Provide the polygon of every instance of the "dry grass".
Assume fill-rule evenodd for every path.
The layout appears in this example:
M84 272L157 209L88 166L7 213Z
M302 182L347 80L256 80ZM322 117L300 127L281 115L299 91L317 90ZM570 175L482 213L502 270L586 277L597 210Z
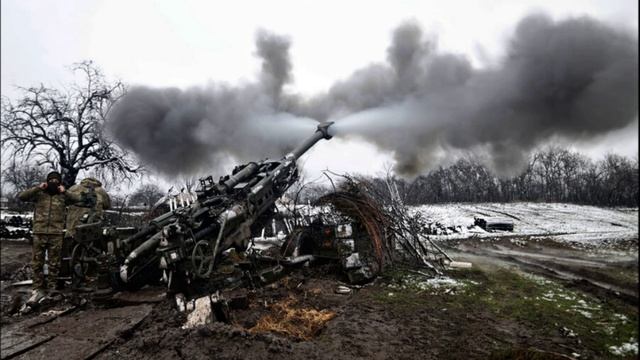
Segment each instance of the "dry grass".
M349 183L347 187L347 191L339 191L328 194L318 200L318 204L323 205L327 204L331 205L340 213L363 225L371 242L373 253L380 268L382 268L385 256L385 251L389 252L389 248L385 242L386 236L385 229L388 225L388 218L385 214L381 205L374 198L359 190L356 183Z
M328 321L335 317L337 313L327 310L317 310L310 308L302 308L296 306L297 300L293 296L269 306L272 312L259 319L256 325L249 330L251 333L274 332L302 340L309 340L318 334Z

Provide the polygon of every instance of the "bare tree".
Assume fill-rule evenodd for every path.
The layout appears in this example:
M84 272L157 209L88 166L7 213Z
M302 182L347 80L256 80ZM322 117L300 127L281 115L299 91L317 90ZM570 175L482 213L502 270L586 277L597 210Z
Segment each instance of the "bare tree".
M2 196L7 198L9 208L14 210L23 211L32 210L34 204L20 201L17 196L19 192L43 182L46 173L44 169L30 164L19 163L15 161L11 161L9 165L2 170Z
M637 206L638 186L638 172L637 161L634 165L634 161L619 155L611 154L607 154L600 163L601 171L604 174L603 179L603 185L602 202L606 205L633 205L634 198Z
M105 134L104 123L110 110L115 103L125 92L126 88L122 82L108 82L99 68L90 61L73 64L71 70L82 75L83 81L61 90L46 87L42 85L38 87L22 88L23 97L14 103L4 96L2 99L1 146L10 156L11 161L34 161L40 166L47 165L54 169L60 170L63 176L63 183L68 186L74 183L80 171L92 170L110 176L114 179L128 178L141 171L141 167L120 147Z
M394 179L400 194L408 205L449 202L520 201L547 201L612 206L637 206L639 190L638 177L638 159L611 154L596 163L585 156L573 151L556 146L551 146L534 153L522 174L509 178L499 178L487 168L477 159L467 156L446 167L439 167L426 174L419 176L410 183L406 183L401 179ZM367 179L371 192L384 202L389 197L383 185L385 178ZM385 180L389 181L389 173Z
M143 204L150 208L161 198L164 194L157 185L153 184L144 184L130 196L129 200L129 204L134 205Z
M21 191L45 181L44 177L46 176L46 171L40 167L32 165L16 162L14 159L6 168L2 170L3 185L10 185L15 191Z

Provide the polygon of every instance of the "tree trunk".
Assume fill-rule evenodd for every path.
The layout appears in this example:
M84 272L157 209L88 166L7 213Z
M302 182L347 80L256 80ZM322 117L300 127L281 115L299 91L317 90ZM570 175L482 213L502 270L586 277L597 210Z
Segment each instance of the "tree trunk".
M79 171L76 169L63 169L62 176L62 182L65 187L68 188L75 184Z

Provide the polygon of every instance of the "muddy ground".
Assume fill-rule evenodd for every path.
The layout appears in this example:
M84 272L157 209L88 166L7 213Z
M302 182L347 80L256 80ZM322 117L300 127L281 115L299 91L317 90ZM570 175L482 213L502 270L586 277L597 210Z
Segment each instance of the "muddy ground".
M11 299L6 296L19 294L20 288L8 286L7 280L30 258L28 245L2 241L3 316L2 320L3 358L98 359L345 359L586 359L637 358L638 280L637 238L605 248L591 250L577 249L551 239L503 236L499 238L467 239L448 242L445 249L456 260L473 262L472 269L450 269L446 278L430 280L403 269L390 269L373 283L359 288L353 286L351 294L336 294L336 287L344 280L331 264L296 270L269 286L245 293L248 300L230 311L231 323L214 322L183 330L187 315L176 311L171 300L156 296L141 302L99 302L87 295L67 293L67 299L28 315L12 315ZM268 315L275 319L283 303L300 313L326 317L304 338L289 333L266 331L259 326ZM78 298L88 299L84 305Z

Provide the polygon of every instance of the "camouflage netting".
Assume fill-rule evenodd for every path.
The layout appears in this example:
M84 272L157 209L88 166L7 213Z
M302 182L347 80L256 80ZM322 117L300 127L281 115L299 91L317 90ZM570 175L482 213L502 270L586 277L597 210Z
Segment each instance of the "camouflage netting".
M362 225L371 241L373 249L373 254L381 270L383 265L419 267L428 270L431 275L441 274L444 269L444 260L451 260L443 251L426 236L426 223L419 213L412 214L396 193L394 197L392 181L387 184L389 194L382 196L370 183L363 179L355 179L349 176L342 175L343 180L336 191L323 196L317 201L315 205L330 206L337 212Z
M346 182L342 187L342 189L326 195L322 197L317 201L317 205L323 206L328 205L332 207L341 214L351 219L355 222L362 225L371 241L373 249L373 254L380 268L391 260L390 251L392 248L391 244L386 242L389 238L386 230L389 225L389 219L384 212L382 207L377 201L360 190L355 182Z

